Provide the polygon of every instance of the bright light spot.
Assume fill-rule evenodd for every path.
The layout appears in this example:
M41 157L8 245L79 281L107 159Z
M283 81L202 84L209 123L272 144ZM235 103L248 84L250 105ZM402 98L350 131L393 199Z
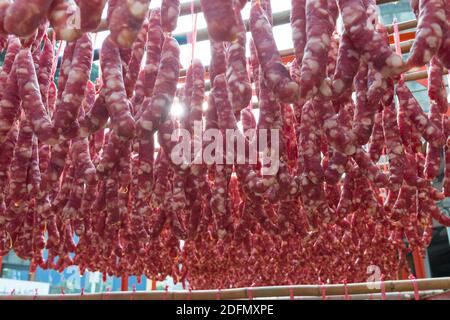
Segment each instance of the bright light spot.
M237 124L238 129L242 132L244 131L243 128L242 120L241 122L240 120Z
M208 104L205 100L205 102L203 102L202 108L205 113L208 109Z
M255 118L257 124L259 122L260 110L258 109L252 109L253 114Z
M175 101L171 108L170 114L175 117L179 117L183 115L184 113L184 106L177 101Z

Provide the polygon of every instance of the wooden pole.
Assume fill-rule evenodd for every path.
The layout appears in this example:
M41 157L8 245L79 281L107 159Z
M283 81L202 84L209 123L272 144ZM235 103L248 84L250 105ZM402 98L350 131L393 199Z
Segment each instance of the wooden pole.
M285 11L279 12L273 14L273 26L276 26L285 24L290 23L290 9ZM191 14L191 2L186 2L181 4L180 16L185 16ZM417 21L411 19L407 24L399 23L399 31L408 29L413 28L417 25ZM208 39L207 29L198 30L197 37L197 41L203 41ZM100 32L107 31L108 27L106 19L103 19L95 32ZM193 13L200 13L201 11L200 0L195 0ZM377 0L377 4L380 5L390 3L395 3L399 0ZM187 37L189 33L180 33L173 35L176 37ZM388 31L392 34L392 26L388 26ZM249 23L247 19L245 22L248 31ZM416 25L411 27L414 23L414 21Z
M418 249L415 249L412 253L414 264L416 276L416 278L420 278L421 279L426 278L425 268L423 259L422 258Z
M293 60L294 58L294 49L287 49L283 50L279 51L281 57L289 62ZM408 53L410 50L414 41L412 40L406 40L408 41L401 42L400 46L402 50L402 53ZM186 76L187 70L188 69L183 69L181 70L180 71L180 77L182 78ZM205 66L206 72L209 72L209 66ZM391 45L391 48L395 50L395 45Z
M250 289L251 295L255 298L288 297L292 291L294 296L303 297L321 297L324 289L326 297L335 296L345 296L345 287L342 283L332 285L308 285L286 286L242 288L220 290L220 300L248 299ZM218 291L216 290L200 290L191 292L183 291L178 291L166 292L162 291L142 292L131 293L127 292L121 292L81 295L46 295L35 297L39 300L57 300L61 299L68 300L104 300L106 295L108 300L129 300L132 294L134 300L186 300L189 298L193 300L216 300ZM416 279L416 284L419 291L450 290L450 277L445 278L423 279ZM381 282L373 282L371 283L356 283L347 285L347 291L349 295L373 294L377 294L381 293ZM384 281L385 293L413 292L415 288L415 284L410 280L399 280L395 281ZM7 295L0 296L0 300L14 299L19 300L29 300L34 298L34 296L16 296L12 297Z
M121 291L128 291L128 288L129 280L128 276L122 276L121 281Z
M415 81L428 78L428 74L426 70L421 70L423 71L416 71L405 73L405 75L404 79L406 82ZM206 81L205 86L206 93L207 92L211 90L211 86L210 81ZM448 70L446 69L444 69L444 74L448 74Z

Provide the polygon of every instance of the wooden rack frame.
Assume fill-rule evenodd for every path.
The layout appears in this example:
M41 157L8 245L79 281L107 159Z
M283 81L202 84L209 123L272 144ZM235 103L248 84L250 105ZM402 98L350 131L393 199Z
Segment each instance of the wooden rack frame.
M381 289L384 285L385 294L391 296L394 292L398 297L398 293L406 293L410 296L414 291L416 286L419 293L423 296L434 293L439 290L439 292L450 289L450 277L445 278L418 279L414 282L410 280L390 281L380 282L327 285L305 285L264 287L244 288L220 290L178 291L127 292L122 292L91 294L86 294L82 295L76 294L58 295L18 296L0 296L0 300L189 300L226 300L249 299L250 296L254 299L281 298L290 297L292 293L293 297L338 298L342 298L345 294L346 288L348 296L353 296L361 298L380 297Z

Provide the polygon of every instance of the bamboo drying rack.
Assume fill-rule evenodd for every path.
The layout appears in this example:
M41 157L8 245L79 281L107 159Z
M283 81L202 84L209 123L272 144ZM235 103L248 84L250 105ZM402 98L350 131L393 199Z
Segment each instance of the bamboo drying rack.
M197 300L224 300L248 299L250 295L255 299L265 299L269 298L286 299L293 295L297 300L300 296L305 299L323 299L324 295L328 300L341 300L345 298L345 290L354 300L365 299L379 299L383 296L387 299L413 299L414 283L410 280L401 280L397 281L384 281L385 294L380 294L380 287L383 283L357 283L345 285L341 284L333 285L305 285L227 289L223 290L177 291L163 292L159 291L143 292L122 292L76 295L77 294L57 295L0 295L0 300L131 300L185 300L189 299ZM422 279L415 280L421 299L450 289L450 277L448 278ZM201 12L200 0L196 0L192 3L181 3L181 16ZM278 26L290 23L290 10L273 14L273 25ZM405 81L414 81L428 78L427 70L409 72L405 74ZM417 19L397 23L399 31L411 30L417 27ZM402 53L408 53L413 45L414 39L401 42ZM197 41L208 40L208 34L206 29L197 30ZM293 59L294 49L280 50L280 55L284 58ZM107 20L103 19L99 27L95 32L108 31ZM175 38L188 39L191 33L173 34ZM378 5L398 2L398 0L377 0ZM387 25L388 34L392 34L394 30L393 25ZM187 70L183 69L180 73L181 78L185 77ZM248 30L248 19L245 23ZM50 37L53 31L49 28ZM206 89L210 87L209 82ZM446 75L449 70L445 70Z
M186 2L181 4L180 16L184 16L201 12L200 0L195 0L192 2ZM290 23L290 10L279 12L273 14L273 26L278 26L288 24ZM428 78L427 77L427 71L421 71L417 72L409 72L405 74L405 81L414 81ZM399 31L403 31L413 29L417 27L417 20L414 19L398 23L398 27ZM204 41L209 39L207 29L201 29L196 31L196 41L199 42ZM283 59L288 61L292 61L294 56L294 49L280 50L280 54ZM172 35L182 44L188 44L187 40L190 36L190 32L185 32ZM413 45L414 40L408 40L401 43L402 53L408 53ZM108 27L106 19L103 18L98 28L93 32L100 32L107 31ZM376 0L377 5L380 5L399 2L397 0ZM183 84L187 69L182 69L180 72L180 82ZM394 30L393 25L386 25L389 34L393 34ZM245 23L247 29L249 32L249 22L247 19ZM51 38L53 30L50 28L48 33ZM206 89L210 91L210 85L207 81ZM206 72L208 72L208 66L206 66ZM100 54L96 54L97 59Z
M121 292L90 294L42 295L7 295L0 296L0 300L224 300L257 299L286 299L292 296L300 298L340 299L346 296L346 290L348 296L353 299L376 299L380 298L382 294L381 289L384 285L384 292L387 298L393 298L399 294L405 298L413 296L415 287L422 298L428 296L450 290L450 277L445 278L419 279L413 281L407 280L363 283L324 285L304 285L263 287L243 288L219 290L177 291L126 292Z

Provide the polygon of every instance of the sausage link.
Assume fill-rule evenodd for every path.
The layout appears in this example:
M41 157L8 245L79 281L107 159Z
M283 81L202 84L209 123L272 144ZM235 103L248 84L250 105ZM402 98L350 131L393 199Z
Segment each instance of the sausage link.
M144 22L135 42L134 43L132 49L132 55L128 67L128 72L127 72L124 80L125 84L125 88L127 93L128 98L131 98L135 89L137 78L138 78L144 54L145 46L147 42L147 37L149 29L149 23L147 19Z
M77 5L80 9L80 29L85 32L94 31L99 27L104 9L106 4L107 0L76 0Z
M140 117L142 110L141 106L145 98L151 98L155 84L158 71L158 67L161 59L161 53L164 40L164 37L161 25L161 13L159 8L151 10L147 39L147 56L145 66L136 85L136 90L134 100L133 102L136 110L137 118Z
M431 0L429 1L419 0L419 11L417 31L416 38L410 52L410 55L407 62L409 66L422 66L428 63L438 51L442 43L443 31L445 27L446 21L445 1L439 0Z
M388 76L400 73L403 65L401 57L394 53L385 42L384 36L375 31L372 24L367 23L369 19L365 6L360 0L337 0L342 17L345 30L348 34L353 44L360 54L363 62L372 63L375 69L381 72L382 76Z
M107 122L109 118L109 114L107 108L103 89L97 97L93 106L89 111L84 118L81 119L80 124L80 128L79 132L81 137L86 137L99 131L100 129L105 127Z
M47 18L49 21L56 34L56 39L71 42L75 41L83 35L83 31L79 27L77 24L77 16L78 12L77 7L74 1L60 0L53 0L50 7L47 12Z
M426 178L430 180L434 179L438 176L440 171L441 157L442 148L438 148L428 143L427 147L425 168L424 173ZM438 127L442 127L443 119L442 115L440 113L440 107L436 102L432 101L431 102L429 117L432 123Z
M19 39L15 37L9 37L7 44L7 50L4 59L3 65L0 74L0 84L3 88L6 84L6 82L13 66L15 61L15 59L21 48L21 44ZM4 91L0 92L0 99L3 95L3 92Z
M148 14L149 8L150 0L129 0L125 1L121 1L117 3L112 12L109 22L109 29L111 32L110 39L120 47L126 49L131 48L136 39L144 21Z
M404 82L400 81L397 86L397 95L401 106L405 111L409 117L412 123L418 131L422 134L423 138L427 141L432 145L438 148L442 147L445 143L445 139L442 130L433 123L428 118L410 91Z
M348 33L344 31L341 37L339 47L336 69L334 74L332 86L334 95L340 96L352 89L353 81L358 72L360 58L360 54L355 48L352 42Z
M3 90L2 98L0 102L0 144L4 142L14 123L18 118L20 114L20 109L21 100L19 96L19 89L17 84L16 63L15 63L7 79L5 86Z
M443 80L443 65L436 56L431 59L428 71L428 79L429 83L428 88L428 95L431 100L438 104L439 108L439 112L443 114L447 113L448 108L447 93L445 88L445 84Z
M300 64L303 60L307 37L306 32L306 24L307 26L306 17L306 0L291 0L291 15L290 19L292 30L292 34L296 59Z
M296 101L298 97L299 86L291 78L288 71L282 63L273 35L272 28L260 4L257 2L252 5L250 20L250 28L261 66L264 73L264 77L268 88L274 92L280 101L288 103Z
M17 58L17 75L19 91L22 101L22 106L33 128L33 130L38 137L40 142L52 145L58 143L58 136L49 116L46 111L41 98L37 77L30 50L28 49L22 49Z
M389 158L390 185L393 190L399 190L403 182L405 165L406 160L397 122L397 115L394 101L389 105L385 105L383 112L383 131L385 139L386 148L386 152Z
M138 135L146 135L145 131L153 133L157 130L161 124L165 121L174 98L179 75L180 64L179 60L180 50L177 42L174 38L167 37L164 42L162 53L161 62L159 67L157 79L155 85L153 97L143 106L143 112L138 124Z
M233 8L233 4L232 0L201 0L200 2L202 9L208 28L208 33L211 39L218 42L232 42L238 37L239 30Z
M239 10L235 9L236 19L238 23L239 33L236 41L229 44L226 51L227 65L227 69L226 73L229 90L230 99L235 112L238 113L243 109L248 106L252 97L252 89L247 70L246 53L246 28L243 19Z
M379 111L375 116L374 128L369 142L369 146L368 151L373 162L376 163L378 162L382 155L385 144L385 138L383 130L382 116L382 112ZM400 130L398 134L400 135Z
M3 25L6 31L11 34L14 34L20 37L25 37L31 35L36 30L43 19L53 0L34 0L30 1L22 0L17 0L10 4L6 11Z
M107 109L111 117L113 130L115 131L118 137L125 139L129 139L133 137L135 133L135 122L131 114L124 85L124 82L121 64L119 49L110 36L104 41L101 53L101 60L103 81L104 85L103 90Z
M332 93L328 83L325 81L327 69L328 55L330 47L332 34L334 30L334 23L329 12L327 0L318 0L320 1L306 0L306 10L308 13L306 16L306 23L307 41L303 58L300 85L300 95L302 99L307 100L319 94L325 97L330 97Z
M85 88L89 80L92 66L93 48L92 40L89 34L86 34L78 40L77 40L72 60L71 69L68 75L67 82L64 88L63 96L61 103L58 107L54 116L54 125L60 135L67 139L76 137L79 129L78 117L83 100L85 96Z
M161 25L164 32L171 33L177 28L177 24L181 9L180 0L162 0L161 9Z

